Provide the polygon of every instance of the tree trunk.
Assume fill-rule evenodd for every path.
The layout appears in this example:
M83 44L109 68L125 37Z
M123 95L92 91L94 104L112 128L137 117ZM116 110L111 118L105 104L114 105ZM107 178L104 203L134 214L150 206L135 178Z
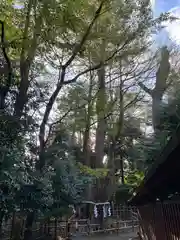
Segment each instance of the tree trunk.
M0 238L2 234L2 225L4 216L4 212L2 211L0 211Z
M29 65L28 67L27 62L23 62L22 64L21 62L21 70L20 72L21 76L21 80L19 90L19 92L16 99L15 106L14 115L19 118L22 116L22 113L25 105L27 101L27 93L29 86Z
M104 150L104 146L106 130L105 108L106 100L105 78L105 68L102 64L99 70L98 68L97 74L98 76L98 90L96 104L97 123L96 134L95 153L96 159L95 164L95 168L102 168L103 166ZM93 189L93 197L95 201L100 201L106 200L101 198L105 194L100 194L102 189L102 181L101 179L97 179L96 181L96 185Z
M162 101L162 97L157 95L154 95L152 99L152 123L155 134L157 134L159 132L160 128L160 117L161 107Z
M14 215L14 218L12 224L13 224L12 227L12 238L13 240L17 240L21 239L22 227L22 222L23 222L22 218L19 217Z
M3 79L4 77L4 85L3 83L0 87L0 109L4 109L5 107L5 103L6 97L8 93L12 83L12 70L11 61L9 57L8 56L5 45L6 43L5 35L5 31L4 22L0 20L1 28L1 37L2 51L4 59L4 61L5 61L3 65L4 65L3 70L1 65L1 69L2 73L1 71L0 75ZM2 80L1 83L3 82Z
M37 48L38 44L38 42L41 30L42 22L42 12L37 18L33 19L35 23L33 31L33 36L30 42L30 44L27 43L28 39L28 33L30 25L31 17L31 12L33 5L33 1L29 0L28 3L26 17L24 30L23 35L23 39L21 51L20 62L20 73L21 79L19 88L19 92L17 95L15 104L14 115L20 118L22 115L23 110L25 105L27 101L27 93L29 86L29 71L32 64L33 63Z
M89 85L88 100L88 105L86 117L86 122L84 134L83 141L83 149L84 163L85 165L90 166L90 156L91 150L89 145L90 135L91 115L92 117L92 97L93 81L93 77L91 71L90 74L90 81Z
M92 153L90 146L89 147L90 135L91 120L92 112L92 97L93 81L93 77L91 71L90 73L90 81L89 85L88 100L88 106L86 116L86 122L84 134L83 139L83 163L88 166L92 165L91 164L90 161L91 157L91 153ZM88 184L86 190L86 195L88 200L93 200L92 197L92 185L90 184Z
M124 184L125 184L124 173L124 162L122 156L120 156L120 164L121 178L121 183Z
M96 167L101 167L103 166L104 150L104 145L106 129L105 109L106 99L105 79L105 68L103 65L98 71L98 90L96 106L97 120L96 139L96 144L95 148L96 156Z
M25 229L24 236L24 240L32 240L32 227L35 217L35 212L33 211L34 212L29 212L26 219Z
M159 132L160 128L160 112L161 108L162 100L164 93L168 87L169 83L168 85L167 80L169 75L170 69L169 56L169 52L166 47L163 47L161 50L161 58L160 65L157 72L156 73L156 79L155 88L152 90L146 87L143 83L139 83L139 86L147 93L152 97L152 122L155 134Z
M121 62L120 64L120 76L119 95L119 117L116 123L115 124L115 131L113 131L113 136L112 134L109 138L109 142L112 144L109 144L109 156L108 167L110 171L108 178L110 178L109 179L106 190L108 196L110 199L116 189L116 183L117 185L115 173L116 173L117 166L116 161L115 163L117 157L116 154L116 144L120 137L123 129L124 123L124 99L123 84L124 84L123 80L121 76Z

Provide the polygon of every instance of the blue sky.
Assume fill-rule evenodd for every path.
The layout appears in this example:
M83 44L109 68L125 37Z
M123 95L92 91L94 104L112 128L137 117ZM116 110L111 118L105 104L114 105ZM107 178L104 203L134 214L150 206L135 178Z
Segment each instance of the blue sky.
M180 0L155 0L154 7L154 11L156 16L157 15L162 12L168 11L175 7L180 6Z
M161 32L156 38L158 45L163 45L167 43L171 43L170 44L173 42L177 44L180 44L180 20L178 20L172 23L169 23L166 29L162 31ZM161 13L164 12L171 12L172 15L180 18L180 0L151 0L153 3L153 7L154 15L157 16Z

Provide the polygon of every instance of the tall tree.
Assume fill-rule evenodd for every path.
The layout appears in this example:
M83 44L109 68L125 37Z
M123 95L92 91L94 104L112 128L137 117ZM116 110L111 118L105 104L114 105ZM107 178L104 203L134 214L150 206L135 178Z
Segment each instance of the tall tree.
M154 131L157 133L160 128L160 113L162 102L162 100L163 96L169 85L168 78L170 70L169 56L169 52L166 46L161 49L161 58L158 69L156 73L156 77L155 86L152 90L148 88L141 82L139 84L140 87L147 93L151 96L152 100L152 120Z

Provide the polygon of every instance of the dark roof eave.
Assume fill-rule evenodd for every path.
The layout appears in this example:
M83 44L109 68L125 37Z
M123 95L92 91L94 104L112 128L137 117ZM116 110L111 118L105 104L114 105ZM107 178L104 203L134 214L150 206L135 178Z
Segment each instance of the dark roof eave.
M164 162L165 164L166 160L169 161L170 159L168 158L172 151L180 145L180 127L178 127L176 131L172 136L160 154L160 155L157 160L152 166L148 172L144 179L140 185L136 190L135 193L137 195L132 196L130 200L129 201L130 204L137 201L135 200L140 198L146 195L147 191L146 186L148 181L149 184L151 181L151 180L157 171L159 169L160 169Z

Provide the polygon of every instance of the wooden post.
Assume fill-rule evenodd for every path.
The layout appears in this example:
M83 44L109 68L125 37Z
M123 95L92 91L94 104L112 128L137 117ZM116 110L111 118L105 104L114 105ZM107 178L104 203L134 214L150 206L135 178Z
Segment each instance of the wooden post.
M68 234L68 220L66 219L65 234L65 238L67 238Z
M134 233L134 222L132 218L132 230Z
M21 235L22 237L24 232L25 226L25 219L23 218L21 230Z
M117 236L119 232L119 226L118 221L117 219L116 225L117 231Z
M43 223L40 221L39 236L42 236L43 232Z
M79 232L79 227L78 220L76 220L75 223L75 228L76 232Z
M47 226L48 230L47 228L48 232L48 237L50 234L50 218L48 218Z
M44 227L44 234L46 234L46 227L47 225L45 220Z
M71 235L70 234L70 222L68 220L67 227L67 239L69 240Z
M91 234L90 221L91 220L87 219L87 234L90 235Z
M55 234L55 239L57 239L57 218L55 218L55 233L54 236Z
M10 239L14 238L13 237L13 231L15 219L15 212L13 212L12 221L11 230Z

